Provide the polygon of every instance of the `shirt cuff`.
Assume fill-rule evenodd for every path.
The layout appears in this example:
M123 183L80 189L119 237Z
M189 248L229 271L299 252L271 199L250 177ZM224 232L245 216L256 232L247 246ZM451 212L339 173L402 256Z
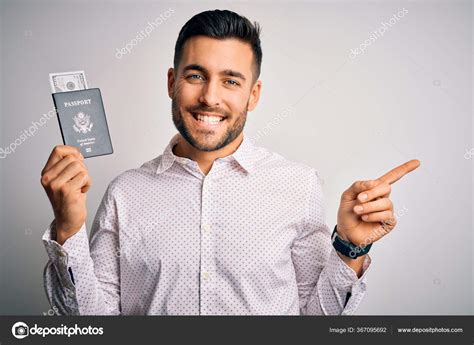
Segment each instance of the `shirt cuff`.
M366 280L366 276L368 269L371 264L371 260L370 255L366 254L362 269L363 269L363 274L359 279L352 268L351 268L341 259L337 253L334 248L332 248L329 259L328 264L328 275L331 282L334 287L338 289L343 290L350 291L353 286L361 284L365 286Z
M54 219L43 235L42 240L49 258L59 271L66 271L71 267L76 267L81 264L84 258L90 257L89 250L89 245L85 222L79 231L65 241L63 245L61 245L56 241L51 238L55 238L56 226ZM61 272L57 272L61 274Z

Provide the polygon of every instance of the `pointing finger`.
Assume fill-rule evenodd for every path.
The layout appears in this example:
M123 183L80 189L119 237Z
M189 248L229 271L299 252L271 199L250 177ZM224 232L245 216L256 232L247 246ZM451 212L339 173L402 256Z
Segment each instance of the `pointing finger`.
M397 181L405 175L414 170L420 166L420 161L415 159L407 162L393 169L379 178L377 179L390 184L391 184Z

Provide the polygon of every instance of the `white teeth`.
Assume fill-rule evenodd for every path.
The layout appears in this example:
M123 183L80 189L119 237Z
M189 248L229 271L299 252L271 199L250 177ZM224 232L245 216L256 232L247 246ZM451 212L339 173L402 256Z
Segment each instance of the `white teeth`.
M220 117L212 116L208 116L199 114L195 114L197 115L197 119L200 121L211 124L216 124L222 120L222 118Z

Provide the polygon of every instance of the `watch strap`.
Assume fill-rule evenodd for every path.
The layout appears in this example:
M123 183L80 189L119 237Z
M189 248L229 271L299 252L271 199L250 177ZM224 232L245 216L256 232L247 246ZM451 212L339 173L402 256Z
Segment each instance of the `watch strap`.
M337 233L337 225L336 225L332 234L332 240L333 246L336 251L350 258L354 259L368 253L372 245L372 243L365 246L358 246L348 241L343 240Z

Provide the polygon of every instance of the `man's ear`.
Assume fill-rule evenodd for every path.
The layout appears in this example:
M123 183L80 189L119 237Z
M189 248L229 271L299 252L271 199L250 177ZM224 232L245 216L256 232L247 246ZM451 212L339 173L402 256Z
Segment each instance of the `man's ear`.
M251 92L247 109L248 111L252 111L257 106L260 96L262 86L262 82L259 80L257 80L252 88Z
M174 90L175 79L174 70L173 68L169 68L168 71L167 75L168 79L167 83L168 89L168 94L171 99L173 98Z

